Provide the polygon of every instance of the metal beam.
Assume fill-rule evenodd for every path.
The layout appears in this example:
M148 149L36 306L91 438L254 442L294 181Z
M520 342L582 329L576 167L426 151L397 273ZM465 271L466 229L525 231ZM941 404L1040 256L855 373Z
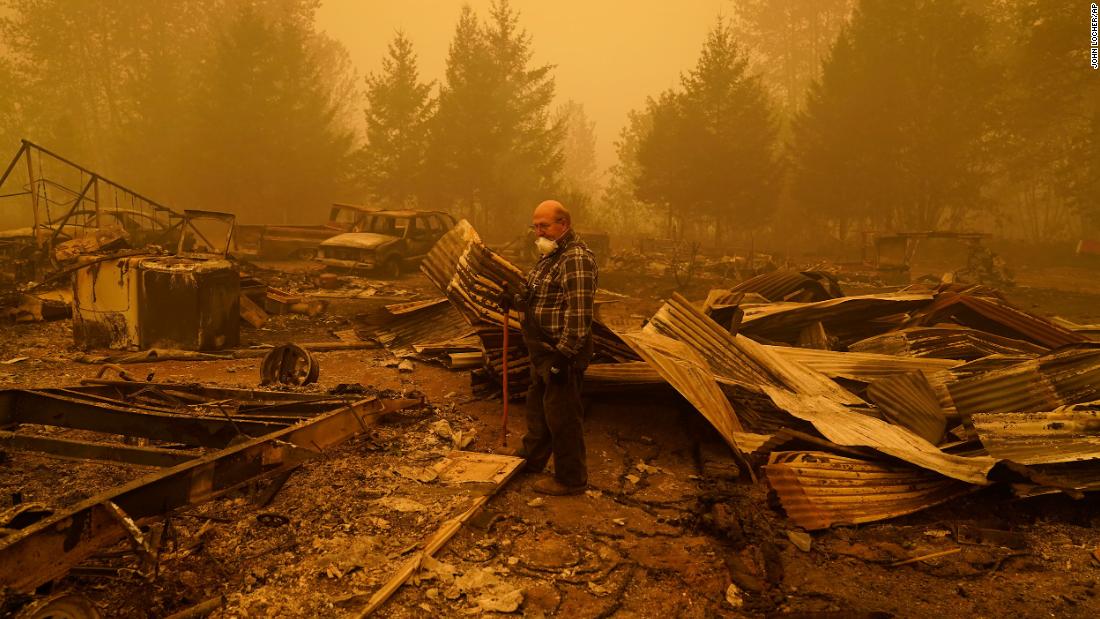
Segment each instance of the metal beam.
M78 170L90 175L96 176L100 180L113 187L122 190L147 203L150 205L180 216L171 209L157 202L122 185L100 175L58 154L25 139L22 141L24 145L49 156Z
M2 187L10 174L27 148L27 144L21 144L20 148L6 168L2 175L0 175L0 187Z
M145 477L92 497L67 510L63 510L27 528L0 539L0 591L6 587L18 592L29 592L62 575L102 547L122 540L127 534L106 503L113 502L135 521L163 514L173 509L207 501L247 482L281 473L301 463L314 454L336 445L366 430L392 408L375 398L358 402L299 425L289 427Z
M284 428L286 424L162 413L91 401L42 391L26 390L1 390L0 395L0 427L18 423L30 423L125 435L220 449L226 446L239 434L259 436Z
M91 187L96 184L97 177L93 174L88 182L80 192L74 201L72 206L62 219L56 226L48 242L48 248L52 251L55 245L56 240L71 217L79 208ZM101 227L101 222L97 220L97 228ZM97 213L98 211L98 203L97 205Z
M0 446L21 450L37 452L61 458L81 460L95 460L145 466L168 467L192 460L200 455L192 452L151 447L145 447L75 440L15 433L6 431L0 431Z

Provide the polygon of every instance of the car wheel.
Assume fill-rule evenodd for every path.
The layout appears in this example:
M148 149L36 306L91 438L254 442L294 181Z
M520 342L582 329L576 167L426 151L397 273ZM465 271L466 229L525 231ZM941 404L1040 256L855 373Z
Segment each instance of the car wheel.
M401 273L401 266L400 259L396 257L387 259L383 264L381 271L383 276L390 279L396 279L400 277Z

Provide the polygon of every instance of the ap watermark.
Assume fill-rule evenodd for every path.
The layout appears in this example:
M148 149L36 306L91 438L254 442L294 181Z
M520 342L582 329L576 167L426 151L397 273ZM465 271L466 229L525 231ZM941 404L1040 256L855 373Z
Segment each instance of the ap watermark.
M1098 42L1098 34L1100 34L1100 8L1096 2L1090 4L1090 64L1093 69L1100 69L1100 42Z

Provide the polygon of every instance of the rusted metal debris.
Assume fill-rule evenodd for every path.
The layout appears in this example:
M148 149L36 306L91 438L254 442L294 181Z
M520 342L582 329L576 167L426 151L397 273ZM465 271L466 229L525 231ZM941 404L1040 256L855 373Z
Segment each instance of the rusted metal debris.
M821 271L810 271L798 272L781 270L755 276L733 287L731 292L756 293L773 302L793 301L798 302L807 302L822 301L844 296L835 276Z
M523 341L519 314L515 309L509 312L506 320L496 301L504 284L518 286L525 280L522 271L484 244L469 222L462 220L439 240L421 263L421 270L449 301L473 329L481 342L484 353L484 375L498 384L501 379L504 355L508 357L508 375L509 391L513 394L523 394L529 378L529 356ZM637 360L637 355L613 331L597 321L593 328L595 356L620 361ZM504 349L502 324L508 324L508 350Z
M927 470L841 456L825 452L772 452L764 469L769 486L775 490L788 517L797 525L809 530L825 529L832 526L861 524L909 514L952 499L972 491L974 487Z
M261 365L261 385L279 384L300 386L316 382L319 376L320 366L318 361L305 349L293 343L287 343L275 347L265 356Z
M421 567L422 563L441 549L461 528L471 518L478 513L494 494L518 472L524 460L512 456L456 451L449 454L437 468L440 482L450 485L474 484L486 490L469 500L456 516L441 523L439 528L421 543L411 557L406 560L386 583L374 593L357 617L367 617L378 609Z
M122 486L103 492L64 510L57 511L0 539L0 588L29 593L41 585L59 577L104 546L129 537L133 543L141 543L130 524L167 513L175 509L209 500L245 483L287 472L306 460L366 430L385 413L418 401L385 402L376 398L364 399L301 421L296 414L282 415L282 422L270 421L284 411L263 408L267 421L249 420L246 415L223 412L224 416L175 415L157 410L165 407L149 404L141 406L97 395L96 391L127 387L126 395L133 401L142 393L141 385L125 386L104 380L85 391L75 390L68 394L11 390L0 392L0 427L31 423L84 429L214 449ZM293 398L280 404L308 406L315 403ZM215 407L225 402L203 400L205 405ZM175 395L189 394L190 389L178 388ZM265 399L278 400L278 396L264 395Z
M589 368L585 390L590 394L675 390L701 412L745 464L785 450L810 448L820 455L773 459L762 470L773 483L795 522L811 528L871 521L920 510L983 486L1009 481L1021 496L1100 490L1100 459L1093 459L1093 437L1067 434L1064 424L1071 417L1077 432L1093 423L1088 405L1040 432L1027 423L1029 435L992 432L986 420L1022 413L1066 416L1067 406L1100 401L1100 348L1086 344L1087 334L1011 306L992 288L976 285L911 286L895 293L844 297L833 279L813 273L775 272L749 280L731 291L712 290L699 305L675 293L641 331L634 327L618 328L607 341L627 345L641 360L611 355ZM516 279L519 271L485 248L467 222L461 222L430 253L423 270L478 332L486 354L486 369L473 372L475 387L500 371L499 309L492 303L501 282ZM830 493L824 480L849 474L852 480L841 493ZM526 350L509 349L509 370L525 365ZM518 314L509 321L518 333Z
M240 295L239 274L236 266L226 258L234 224L233 215L200 211L187 211L181 224L181 231L176 256L133 256L110 260L94 260L73 274L73 332L76 343L85 348L143 349L162 348L203 351L231 348L239 343ZM224 240L213 234L209 221L223 228Z
M114 250L124 247L138 248L165 244L177 234L183 218L183 214L30 141L23 139L17 152L0 176L0 203L6 212L22 215L24 227L0 231L0 258L4 258L0 281L17 284L48 279L79 256L93 252Z
M991 455L1022 464L1050 464L1100 460L1100 401L1061 407L1050 412L985 413L972 415L971 422L985 448Z

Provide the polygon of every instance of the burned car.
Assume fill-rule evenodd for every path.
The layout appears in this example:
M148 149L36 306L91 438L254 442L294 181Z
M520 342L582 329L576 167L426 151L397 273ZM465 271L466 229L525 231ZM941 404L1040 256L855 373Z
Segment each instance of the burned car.
M235 233L235 242L238 255L248 255L264 259L286 259L309 260L317 256L319 243L341 233L360 230L364 219L369 213L383 210L378 207L340 203L334 203L331 208L328 221L320 225L294 225L238 224Z
M391 278L398 277L403 270L415 267L441 237L455 225L455 221L449 214L437 211L389 210L369 213L359 227L360 231L337 235L321 243L316 260L333 269L353 271L372 271Z

